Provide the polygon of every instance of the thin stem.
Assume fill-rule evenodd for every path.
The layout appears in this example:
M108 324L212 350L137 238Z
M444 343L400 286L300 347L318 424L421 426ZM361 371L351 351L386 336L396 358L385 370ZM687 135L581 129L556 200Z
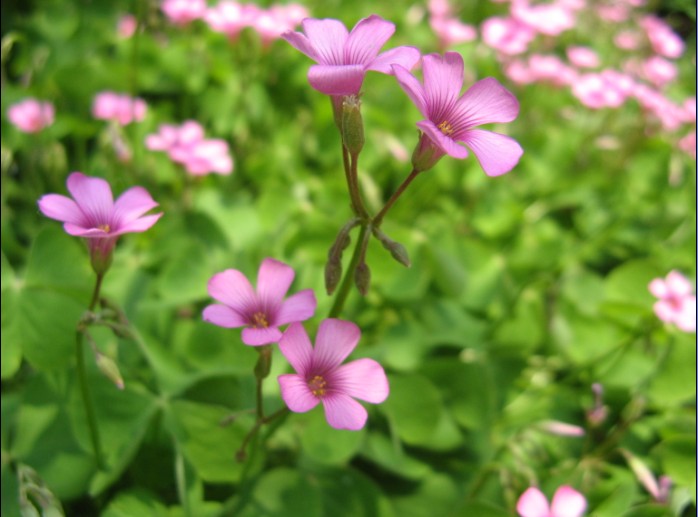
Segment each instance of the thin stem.
M413 169L408 176L400 185L388 200L380 211L373 219L373 226L379 227L383 219L392 206L412 181L416 178L420 171Z
M258 421L264 419L263 400L263 383L264 379L257 376L256 381L256 404L257 408L256 412Z
M187 493L186 473L185 469L184 458L179 448L175 445L175 470L176 482L178 497L183 509L184 517L191 517L192 514Z
M368 212L364 206L359 187L358 180L358 153L352 153L350 156L350 168L348 178L350 192L353 202L357 209L356 215L365 220L369 219Z
M101 442L95 413L87 380L84 357L83 346L83 332L79 329L76 333L76 349L77 371L83 402L87 418L90 437L97 466L100 470L105 468L101 447Z
M93 312L98 301L102 283L104 277L104 273L97 273L96 277L97 276L95 285L90 303L88 307L88 311Z
M241 445L236 454L236 458L239 462L246 460L246 448L252 438L256 436L262 426L269 423L285 414L289 411L287 407L284 406L272 414L266 417L258 418L253 426L245 437Z
M341 312L350 289L356 268L362 255L363 242L368 231L368 224L362 224L360 232L348 269L345 273L342 283L338 291L328 317L333 318L337 317Z

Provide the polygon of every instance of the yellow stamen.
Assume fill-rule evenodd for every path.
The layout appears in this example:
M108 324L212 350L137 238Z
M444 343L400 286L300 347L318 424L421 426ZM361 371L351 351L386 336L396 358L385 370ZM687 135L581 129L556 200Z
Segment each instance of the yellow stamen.
M454 130L451 124L447 121L443 121L437 126L438 128L444 135L449 136L453 134Z
M325 396L326 392L327 383L323 377L319 375L315 375L308 383L310 389L315 396L320 397Z
M111 229L109 224L100 224L102 225L98 225L97 228L107 233L110 232Z
M262 312L257 312L253 314L251 320L251 324L253 328L267 328L269 325L266 314Z

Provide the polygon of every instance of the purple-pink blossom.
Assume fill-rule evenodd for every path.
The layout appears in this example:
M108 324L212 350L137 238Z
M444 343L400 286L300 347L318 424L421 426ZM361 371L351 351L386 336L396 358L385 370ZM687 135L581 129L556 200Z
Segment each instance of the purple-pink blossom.
M87 176L79 172L72 172L67 179L67 188L73 199L57 194L48 194L41 197L38 202L39 209L46 216L64 223L64 229L68 234L86 238L91 255L93 266L97 272L104 272L109 265L112 251L120 235L127 233L138 233L149 229L163 214L143 215L158 205L144 188L136 186L125 191L114 201L110 185L102 178Z
M208 284L208 293L221 304L208 305L203 312L203 319L213 324L227 328L245 327L242 332L242 340L246 345L257 346L278 342L283 334L279 327L290 323L304 321L313 316L317 304L313 289L302 290L285 299L287 292L291 285L295 276L294 270L286 264L270 258L263 260L258 272L256 289L254 289L244 274L236 269L228 269L213 276Z
M207 5L205 0L163 0L161 8L168 19L173 23L180 26L186 25L195 20L203 17L206 12Z
M466 158L469 153L459 142L463 143L474 152L486 174L496 176L509 172L518 162L523 153L521 146L509 136L475 128L482 124L511 122L518 116L519 104L516 98L494 78L486 78L477 82L462 95L464 64L460 53L448 52L442 56L431 54L423 57L423 85L401 65L393 65L397 80L425 118L417 124L422 134L413 158L413 165L418 170L425 170L431 167L445 154L460 159Z
M376 404L384 401L390 392L386 374L380 364L371 359L365 358L342 364L357 345L361 335L359 328L352 322L335 319L326 319L319 325L314 348L303 326L299 323L291 324L279 342L280 350L297 373L280 375L278 379L283 400L291 411L303 413L322 403L328 424L337 429L358 430L364 427L367 419L367 411L356 399Z
M693 286L689 280L677 271L672 271L664 278L657 278L651 281L648 287L650 291L658 300L653 307L655 313L660 320L674 325L681 330L687 332L696 332L696 299Z
M32 98L28 98L10 106L8 110L8 118L17 128L26 133L37 133L54 122L54 107L50 102L42 101Z
M381 48L395 31L395 25L374 14L359 21L350 33L340 21L333 19L306 19L301 23L304 33L287 31L281 36L290 44L316 62L309 70L308 79L312 87L325 94L336 96L359 94L366 72L370 70L392 74L392 65L398 65L410 69L418 62L420 55L418 49L411 47L397 47L379 54Z
M516 19L509 17L491 17L484 21L481 29L483 40L487 45L503 54L510 55L517 55L523 53L528 49L528 45L532 42L536 34L534 30Z
M521 517L581 517L586 509L587 503L584 496L569 486L563 485L558 488L553 497L552 504L549 504L547 499L543 493L536 487L530 487L521 495L517 503L517 511Z
M93 116L97 119L106 120L113 120L122 125L127 125L133 122L138 122L144 119L147 109L146 103L143 99L130 97L130 96L109 91L105 91L97 94L93 102L92 111Z

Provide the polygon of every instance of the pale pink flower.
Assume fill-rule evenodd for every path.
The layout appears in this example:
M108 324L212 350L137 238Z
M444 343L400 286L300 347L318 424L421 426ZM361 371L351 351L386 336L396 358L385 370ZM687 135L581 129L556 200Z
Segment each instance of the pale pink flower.
M672 131L677 129L684 123L685 115L684 109L673 102L660 92L644 84L636 84L633 90L633 95L644 109L659 120L663 128Z
M452 17L452 11L450 6L448 0L428 0L427 7L429 14L431 18L437 18L444 19Z
M136 30L138 25L137 19L134 15L130 14L123 14L119 19L117 25L117 33L120 38L125 39L132 37Z
M696 299L693 286L688 279L676 271L671 271L666 278L658 278L651 281L648 287L651 293L659 299L653 306L655 313L660 320L675 325L681 330L687 332L696 332Z
M528 46L535 37L535 31L526 25L513 18L490 17L483 22L481 29L483 40L487 45L503 54L510 55L517 55L525 52L528 48Z
M696 158L696 130L690 132L679 140L678 145L679 148L695 160Z
M512 59L504 64L504 72L511 81L523 85L530 84L536 81L536 77L529 68L528 63L520 59Z
M54 118L54 107L50 102L42 101L32 98L27 98L9 107L7 112L8 118L20 131L27 133L36 133L53 124Z
M155 224L163 214L143 215L158 205L143 187L133 187L123 192L117 200L113 200L112 192L108 182L101 178L87 176L79 172L74 172L67 178L67 187L73 199L57 194L48 194L41 197L38 202L39 209L46 216L64 223L64 229L68 234L86 238L91 255L93 266L98 273L106 271L110 263L112 251L120 235L127 233L137 233L145 231Z
M275 5L264 11L260 11L257 16L252 19L252 26L261 37L263 44L267 45L273 41L280 38L284 32L294 29L301 21L309 16L307 9L299 4L292 4L288 5Z
M639 22L645 31L654 51L660 55L669 58L678 58L683 54L685 45L682 39L661 19L653 15L647 15Z
M93 102L92 111L94 117L103 120L113 120L117 122L121 125L127 125L133 122L138 122L143 120L147 111L147 107L144 100L109 91L105 91L97 94Z
M186 147L194 143L204 139L204 129L199 123L193 120L187 120L180 126L169 124L160 125L158 129L158 133L147 135L145 142L146 147L150 150L157 151L164 151L170 153L175 149L182 147Z
M630 16L631 10L631 6L621 3L614 3L610 4L601 4L596 6L596 14L603 20L615 23L621 23L627 20Z
M511 14L515 19L539 33L552 36L556 36L567 30L573 28L575 24L575 17L573 11L558 2L543 4L530 5L528 0L517 0L512 3Z
M398 65L393 66L398 82L425 118L416 125L423 132L413 157L413 166L420 171L430 168L445 154L460 159L466 158L469 153L459 142L463 143L474 152L486 174L494 177L510 171L518 162L523 152L518 142L508 136L475 128L483 124L511 122L518 116L519 104L516 98L494 78L486 78L477 82L461 95L463 84L464 65L462 56L454 52L446 52L443 57L437 54L431 54L423 57L423 85L406 69Z
M206 11L207 7L205 0L163 0L162 6L162 10L168 19L173 23L180 26L186 25L195 20L203 17Z
M682 104L683 110L685 115L684 119L686 123L691 123L696 124L696 96L690 97L684 100Z
M555 55L548 55L534 54L529 57L528 64L529 71L536 81L546 81L558 86L568 85L572 84L576 81L578 74L576 70L572 68Z
M620 48L624 50L635 50L639 48L641 43L640 35L636 31L630 30L626 30L618 33L614 36L614 43Z
M581 427L571 424L555 420L540 422L540 429L549 433L560 436L571 437L581 437L585 435L585 430Z
M600 73L587 73L579 76L577 80L572 86L572 94L583 104L591 109L614 108L618 107L624 103L626 99L626 95L614 87L612 83Z
M246 345L257 346L278 342L283 337L279 326L306 320L313 316L317 303L312 289L306 289L284 299L295 277L295 272L291 267L277 260L269 258L263 260L258 272L256 291L243 273L234 269L229 269L213 276L208 284L208 293L221 304L208 305L203 312L203 319L215 325L227 328L245 327L242 332L242 340Z
M395 31L395 25L374 14L359 21L350 33L340 21L333 19L306 19L301 23L304 33L287 31L281 36L298 50L317 62L308 72L308 79L312 87L325 94L335 96L359 95L366 72L370 70L392 75L392 65L399 65L410 69L418 62L420 55L419 50L413 47L397 47L379 54L381 48Z
M536 487L531 487L524 492L520 497L517 503L517 511L521 517L581 517L588 506L584 496L569 486L563 485L558 488L553 497L552 504L549 504L547 499L543 493Z
M567 47L567 56L570 62L575 66L581 68L597 68L600 64L600 60L597 53L593 50L587 47L577 46Z
M206 139L193 142L186 146L178 146L171 150L170 155L174 161L181 163L187 172L193 175L198 176L214 173L223 175L227 175L231 173L233 169L233 160L230 154L228 144L225 140L219 139Z
M678 75L678 69L675 64L659 56L652 56L643 62L642 66L643 74L651 83L660 88L674 81Z
M471 25L464 24L459 20L451 18L430 18L430 26L438 38L442 48L448 48L454 45L475 40L477 37L476 29Z
M279 342L279 349L297 373L280 375L278 379L283 400L291 411L302 413L310 410L322 402L326 418L330 426L337 429L358 430L364 427L367 419L367 410L355 398L374 404L383 402L389 394L389 384L385 373L380 364L371 359L363 358L341 365L357 345L361 335L359 328L352 322L335 319L326 319L320 323L314 348L302 324L298 323L291 324Z
M231 41L235 40L243 29L252 25L254 20L258 15L260 11L259 7L253 4L242 4L232 1L223 1L214 7L207 10L204 16L206 22L213 31L225 34Z

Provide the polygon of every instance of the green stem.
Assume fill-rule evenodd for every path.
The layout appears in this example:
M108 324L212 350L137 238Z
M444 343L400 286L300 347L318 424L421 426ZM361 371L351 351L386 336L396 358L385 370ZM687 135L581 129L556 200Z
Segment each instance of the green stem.
M351 287L352 281L354 277L354 273L362 255L363 243L368 230L368 224L362 224L359 236L356 242L355 248L347 271L346 271L340 287L338 291L328 317L333 318L337 317L341 312Z
M280 417L288 412L288 408L284 406L272 414L266 417L258 418L253 426L245 437L241 445L236 454L236 459L240 462L245 461L247 455L246 450L247 446L252 438L256 436L262 426L267 424Z
M372 220L374 227L379 227L383 219L387 213L400 196L413 180L416 178L420 171L413 169L407 178L402 182L398 188L392 195L377 215Z
M192 514L187 494L185 465L183 456L179 448L175 445L175 473L178 497L183 509L184 517L191 517Z
M88 311L93 312L98 301L102 283L104 277L104 273L98 273L97 276L96 281L91 300L88 307Z
M369 220L370 218L362 200L358 182L358 153L352 153L350 156L350 167L348 177L350 193L353 203L356 207L356 215L365 220Z
M101 448L101 444L98 426L87 379L84 357L83 346L83 333L79 329L76 333L76 349L77 371L83 402L87 418L90 437L97 466L100 470L105 468Z

